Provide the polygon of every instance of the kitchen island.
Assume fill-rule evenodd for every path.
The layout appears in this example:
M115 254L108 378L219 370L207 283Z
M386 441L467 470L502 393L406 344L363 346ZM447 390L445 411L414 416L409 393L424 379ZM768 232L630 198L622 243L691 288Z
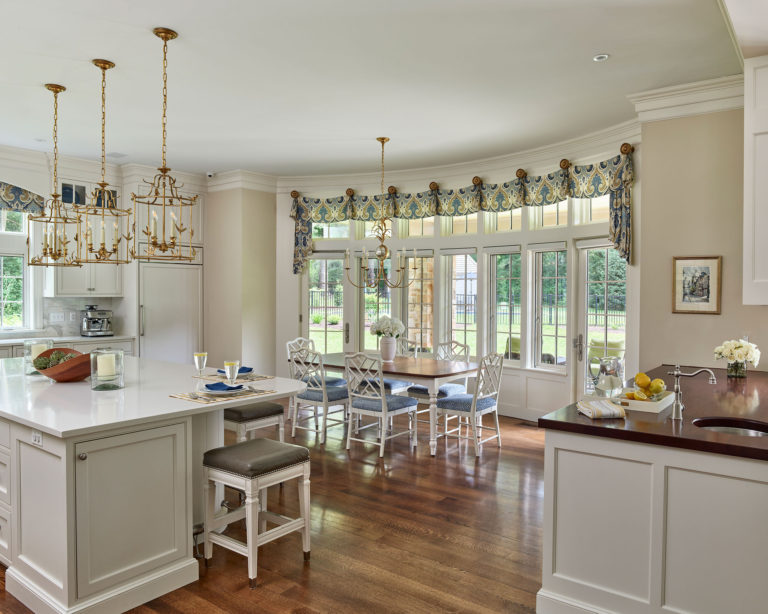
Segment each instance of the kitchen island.
M752 420L768 427L768 373L750 372L745 380L727 380L725 369L714 369L718 382L709 386L705 374L696 379L680 378L685 408L682 421L671 421L671 407L660 414L629 411L626 419L590 420L571 405L541 417L538 425L547 429L545 453L545 500L542 587L537 596L537 613L548 614L692 612L706 614L766 612L768 597L768 437L754 437L710 431L694 425L695 418L724 417ZM668 389L673 389L672 366L663 365L647 374L665 379ZM684 367L684 373L697 369Z
M768 598L768 438L714 432L695 426L695 418L724 417L752 420L768 428L768 373L750 372L746 380L728 380L724 369L714 369L718 384L709 385L705 373L696 379L680 378L685 408L682 421L671 420L671 407L659 414L628 410L626 419L590 420L570 405L539 418L539 426L546 428L544 532L542 587L538 594L536 611L542 614L697 612L703 614L766 612ZM672 390L671 364L649 371L648 376L663 378ZM685 373L697 367L683 367Z
M202 520L202 453L223 443L223 408L244 404L242 399L226 398L207 404L173 398L168 395L194 390L193 366L125 357L125 389L92 393L89 382L56 384L41 376L25 376L23 358L0 359L0 561L7 565L6 590L36 612L117 612L131 608L198 579L198 565L192 554L192 525ZM283 398L303 387L293 380L274 378L255 383L256 387L275 391L247 401Z

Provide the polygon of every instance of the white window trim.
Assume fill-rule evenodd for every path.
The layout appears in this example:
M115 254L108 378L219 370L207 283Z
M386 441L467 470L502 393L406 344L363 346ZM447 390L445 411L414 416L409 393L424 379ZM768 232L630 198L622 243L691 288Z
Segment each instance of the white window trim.
M526 322L529 328L526 338L531 341L526 357L526 367L533 370L559 374L568 375L572 358L568 339L572 329L572 315L573 303L572 299L573 285L573 274L569 275L573 267L571 250L568 250L566 242L532 244L528 248L528 287L528 318ZM540 345L541 332L537 324L537 317L539 313L539 299L542 289L541 279L538 273L538 260L541 253L552 251L566 251L566 294L567 298L566 309L566 365L555 365L538 364L536 357L537 349ZM555 357L557 360L557 348L555 348Z
M495 344L494 339L497 335L496 314L496 268L492 262L492 256L509 254L510 255L521 255L521 263L520 278L521 294L525 293L524 283L525 279L525 263L519 246L512 246L504 250L499 247L484 250L489 256L488 279L488 288L489 300L487 312L488 344L488 352ZM505 358L505 366L522 368L525 363L527 345L526 338L525 321L526 312L523 300L520 306L520 359ZM497 347L495 351L501 354L505 353Z
M40 267L28 267L27 246L27 231L29 224L25 214L22 223L23 232L18 233L10 232L0 232L0 255L17 256L22 257L23 283L23 312L24 326L17 328L6 328L0 329L0 336L17 336L21 333L39 331L43 329L42 312L43 279L45 271Z

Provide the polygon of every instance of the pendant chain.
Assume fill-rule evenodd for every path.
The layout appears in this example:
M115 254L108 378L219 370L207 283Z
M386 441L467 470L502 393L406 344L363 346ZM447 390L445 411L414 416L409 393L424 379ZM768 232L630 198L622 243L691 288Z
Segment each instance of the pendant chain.
M167 40L164 39L163 46L163 104L162 127L162 167L166 168L166 151L167 121Z
M58 156L58 143L57 128L58 106L58 92L54 92L54 114L53 137L54 152L53 171L53 193L58 194L58 178L57 174Z
M102 115L101 120L101 161L102 183L106 183L105 178L106 171L105 170L105 126L106 106L105 99L106 77L106 68L101 68L102 73L101 90L101 111Z
M385 143L383 140L381 143L381 190L382 198L384 195L384 151Z

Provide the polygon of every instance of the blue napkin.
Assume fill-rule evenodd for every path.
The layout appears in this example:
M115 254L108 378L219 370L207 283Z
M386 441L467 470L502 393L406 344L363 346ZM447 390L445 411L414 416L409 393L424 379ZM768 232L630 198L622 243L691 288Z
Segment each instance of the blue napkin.
M242 366L238 369L238 374L244 374L249 373L253 371L253 368ZM225 374L225 370L219 368L217 372L221 374Z
M223 382L218 382L205 385L206 389L213 391L223 391L238 390L243 389L243 385L231 386L228 385Z

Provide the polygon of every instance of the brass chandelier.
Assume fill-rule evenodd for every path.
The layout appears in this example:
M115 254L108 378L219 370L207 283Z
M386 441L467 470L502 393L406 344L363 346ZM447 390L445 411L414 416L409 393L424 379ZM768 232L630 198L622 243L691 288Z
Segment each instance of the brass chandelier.
M145 214L141 223L141 242L138 241L139 232L133 232L134 244L130 254L133 258L143 260L158 260L174 262L193 261L197 255L192 245L194 231L191 227L192 208L196 203L198 196L187 196L181 194L175 178L171 175L166 163L167 111L167 43L179 36L176 32L167 28L154 28L153 33L163 41L163 61L162 164L152 181L144 180L148 187L145 193L131 194L135 215L140 216L140 208Z
M374 275L369 274L368 252L364 248L359 267L360 282L355 281L350 274L351 267L349 248L345 254L345 264L346 276L352 285L359 288L377 288L382 284L390 288L409 287L414 279L408 280L406 264L406 253L404 248L396 255L397 265L394 271L396 278L390 278L385 269L385 261L391 257L390 249L385 244L387 238L391 238L391 219L387 216L385 200L386 196L384 186L384 146L390 139L386 137L377 137L377 141L381 143L381 196L380 217L375 222L370 236L378 240L379 244L371 256L377 259L376 271ZM396 193L395 187L390 187L387 193L392 194ZM417 271L415 259L413 265L413 271Z
M62 267L78 267L83 266L77 260L77 250L70 250L70 237L76 238L79 221L79 217L60 200L61 196L58 191L58 137L57 133L58 115L58 95L67 89L63 86L56 84L45 84L46 88L54 94L53 148L53 187L50 200L46 203L41 213L28 216L27 251L27 262L29 266ZM40 236L33 250L32 238ZM39 232L33 232L36 227Z
M89 203L73 207L78 216L77 249L77 261L83 264L90 263L124 264L131 261L129 246L133 238L132 209L121 209L118 205L117 190L111 189L106 180L105 147L106 95L106 71L116 66L112 61L101 59L95 59L91 62L101 70L101 180L91 194ZM94 242L94 222L98 226L98 240Z

